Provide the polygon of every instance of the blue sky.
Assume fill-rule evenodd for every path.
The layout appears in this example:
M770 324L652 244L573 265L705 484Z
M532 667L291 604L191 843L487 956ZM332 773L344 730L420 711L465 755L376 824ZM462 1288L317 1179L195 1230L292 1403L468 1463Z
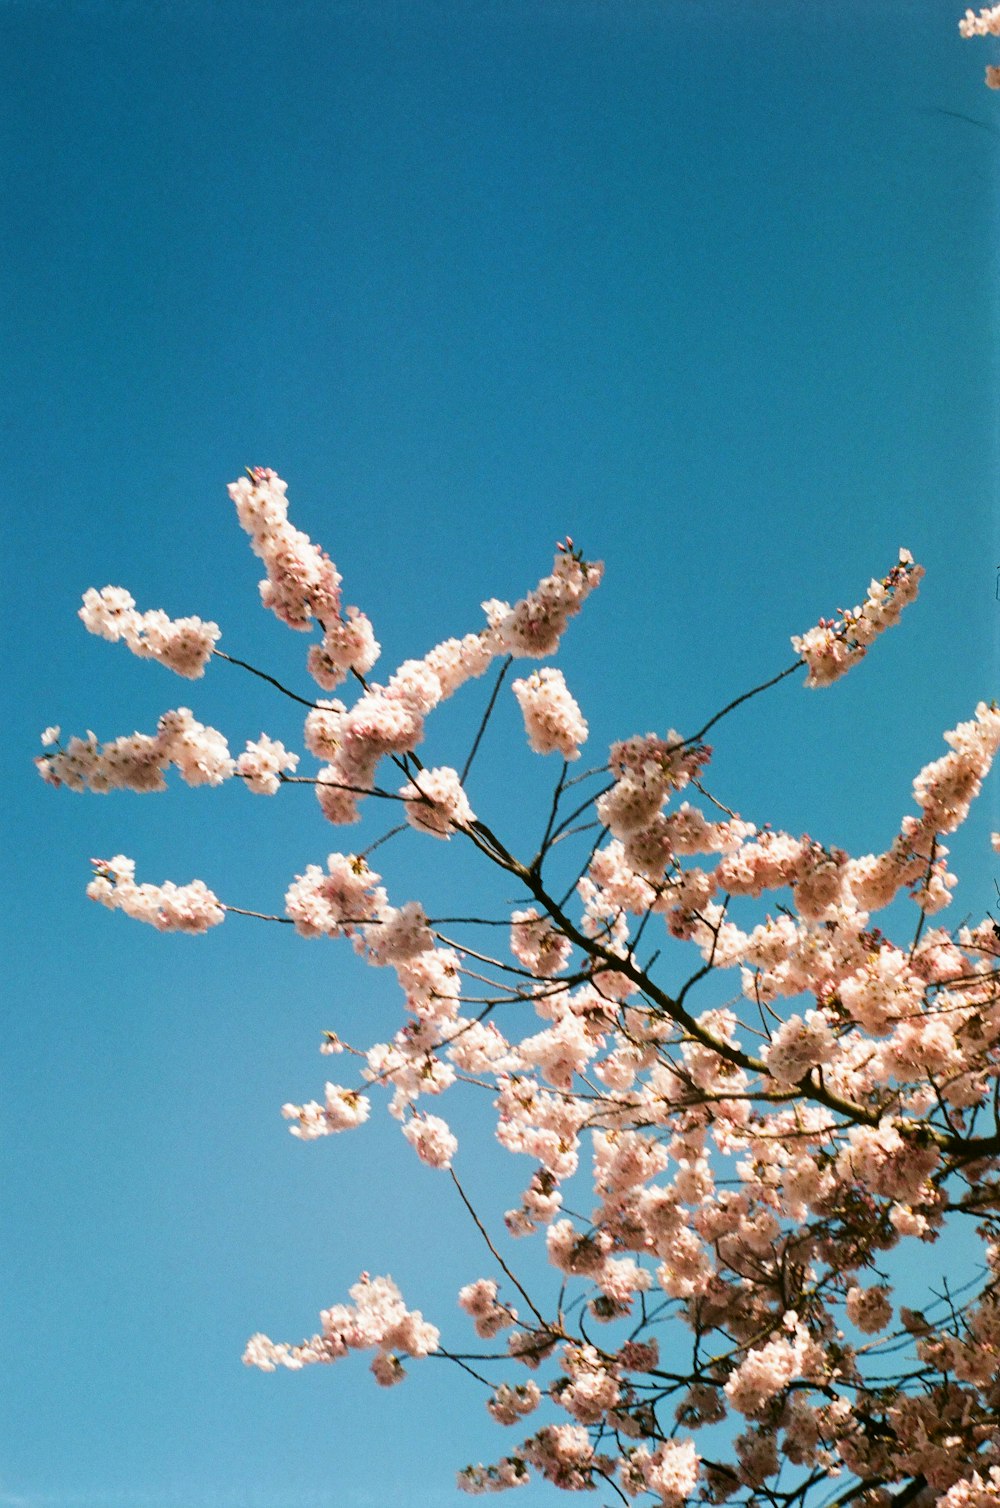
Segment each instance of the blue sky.
M591 749L647 728L691 730L733 695L789 663L788 635L857 600L906 544L928 570L920 601L851 678L822 694L788 682L720 727L712 789L746 815L864 853L890 841L920 765L944 752L939 736L1000 686L996 397L997 98L981 84L990 44L959 41L959 7L939 0L815 5L805 0L413 0L402 2L8 0L0 9L8 71L3 130L7 471L7 826L4 1327L0 1504L220 1508L457 1504L453 1470L509 1443L456 1374L428 1361L391 1394L376 1389L362 1362L267 1379L238 1363L250 1332L298 1340L365 1268L394 1275L409 1301L461 1342L454 1291L489 1267L445 1177L422 1167L383 1114L354 1136L299 1146L278 1107L319 1094L331 1062L315 1053L323 1027L367 1045L399 1024L391 985L341 949L233 918L206 939L162 938L86 901L90 854L131 853L143 879L203 877L228 902L272 911L303 866L377 835L378 813L347 835L323 824L308 790L285 790L271 803L232 789L87 799L42 787L30 764L47 723L111 739L184 704L240 746L263 730L302 747L292 706L223 663L193 685L87 636L74 614L88 585L125 584L143 607L215 618L225 647L308 693L303 641L259 611L254 561L224 491L246 463L272 465L288 479L294 521L327 547L382 640L384 667L480 624L482 598L520 596L567 533L608 568L559 661L591 722ZM524 751L515 708L505 701L478 769L473 804L507 832L530 833L552 771ZM456 903L478 882L462 855L415 840L382 850L391 893ZM488 1119L460 1106L460 1175L496 1220L531 1171L491 1151ZM953 921L995 900L986 833L1000 824L996 783L953 846L961 881ZM457 762L483 701L481 687L431 725L433 762ZM519 1500L542 1505L556 1494L535 1484ZM516 1261L543 1276L523 1242Z

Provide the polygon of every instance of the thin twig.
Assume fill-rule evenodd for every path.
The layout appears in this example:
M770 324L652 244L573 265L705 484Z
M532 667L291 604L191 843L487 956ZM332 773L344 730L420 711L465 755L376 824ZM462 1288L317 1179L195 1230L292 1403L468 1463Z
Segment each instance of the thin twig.
M491 1253L505 1274L521 1295L535 1316L542 1330L548 1333L554 1333L534 1304L527 1292L512 1272L498 1252L464 1191L452 1167L448 1169L449 1173L462 1200L465 1205Z
M488 703L460 776L460 784L464 787L469 771L480 744L496 702L503 680L512 662L513 656L508 656L502 665L497 677Z
M213 649L213 656L238 666L269 683L289 698L313 710L319 710L318 704L302 697L292 691L273 677L250 664L218 649Z
M730 712L743 703L780 682L802 666L804 662L799 659L771 679L744 693L725 706L717 713L697 732L681 741L676 747L681 747L701 741L706 732Z
M297 784L310 785L340 790L363 796L372 796L393 801L404 801L408 799L397 793L390 792L378 787L363 787L316 777L280 774L279 778L282 784Z
M407 830L411 824L408 823L402 823L390 829L366 848L358 857L367 860L368 855L395 836Z
M553 793L550 811L544 834L535 857L529 867L538 868L541 864L548 846L557 814L559 803L564 786L569 767L568 763L564 758L558 780Z
M289 917L264 913L231 905L220 903L226 913L238 914L258 919L286 924L293 925L293 919Z
M926 919L927 913L924 908L920 908L920 913L913 941L908 956L908 962L912 962L913 956L918 944ZM932 840L928 862L923 882L923 887L926 891L933 869L937 850L937 833Z
M428 1353L428 1358L449 1360L457 1365L476 1380L492 1390L496 1386L468 1365L462 1357L439 1346L436 1351ZM506 1358L493 1358L487 1357L483 1359L494 1359L501 1360Z

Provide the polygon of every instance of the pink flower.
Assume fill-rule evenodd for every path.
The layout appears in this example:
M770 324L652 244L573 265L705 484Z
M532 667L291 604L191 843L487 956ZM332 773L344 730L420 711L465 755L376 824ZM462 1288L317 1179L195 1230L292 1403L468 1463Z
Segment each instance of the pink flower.
M357 608L348 607L345 617L341 615L341 576L327 554L289 522L285 483L272 469L256 467L228 487L241 525L250 536L252 550L263 562L268 576L259 584L262 603L293 629L307 632L316 620L324 630L323 642L310 648L306 667L324 689L332 689L352 671L365 676L377 659L380 650L369 621Z
M289 1128L292 1135L302 1140L312 1140L325 1135L357 1127L367 1121L370 1111L370 1100L359 1092L329 1083L325 1085L325 1105L312 1102L303 1105L285 1104L281 1108L282 1117L298 1122Z
M416 1357L424 1357L437 1349L440 1331L423 1319L419 1311L408 1311L397 1288L390 1277L371 1277L364 1272L349 1291L354 1305L337 1305L319 1314L323 1331L298 1345L276 1344L260 1333L250 1338L243 1356L244 1363L271 1372L279 1365L294 1370L313 1363L330 1363L346 1356L351 1349L376 1349L379 1354L371 1367L380 1385L387 1386L403 1379L405 1372L391 1352L398 1351Z
M793 1380L803 1375L809 1347L808 1337L802 1326L796 1325L792 1338L777 1335L762 1346L750 1350L725 1384L724 1391L732 1406L744 1415L752 1415Z
M569 618L577 613L590 592L599 585L603 574L603 564L585 562L567 540L568 549L561 546L554 562L552 574L541 581L537 587L511 609L507 603L494 600L484 603L483 607L501 651L519 657L545 657L556 650Z
M380 876L369 869L365 860L354 855L329 854L326 873L316 865L308 866L304 875L298 876L286 894L286 913L294 921L297 932L306 937L353 935L357 926L375 916L386 903L386 893L378 884Z
M380 646L375 639L373 628L367 616L356 607L347 607L346 620L335 619L326 627L322 643L311 647L307 656L307 670L324 690L331 690L343 682L352 671L365 676L372 668L380 655Z
M981 9L978 15L971 9L967 9L964 16L958 23L960 34L963 38L991 35L1000 36L1000 4L994 7Z
M538 978L553 978L564 969L572 953L572 945L566 937L557 931L549 918L540 916L535 908L511 912L510 950L521 964Z
M445 1169L449 1168L458 1146L457 1138L452 1134L446 1122L441 1118L431 1115L414 1115L403 1128L403 1134L414 1148L422 1161L432 1167Z
M52 785L103 793L116 789L127 789L141 793L165 791L164 773L172 764L189 786L218 785L232 776L235 768L222 733L195 720L187 707L165 713L160 719L155 736L137 733L100 745L95 735L88 732L87 739L71 738L65 748L40 756L35 762L41 776Z
M442 839L448 839L458 827L467 827L476 819L456 771L447 767L420 771L415 779L400 789L400 795L404 798L407 821L416 829Z
M519 1457L509 1458L505 1457L493 1465L469 1465L457 1474L456 1482L459 1489L472 1495L500 1492L528 1484L530 1477L524 1462Z
M90 589L85 593L79 615L88 631L115 642L123 638L132 652L141 658L153 658L182 676L192 679L201 677L220 634L218 625L193 616L171 621L163 611L153 610L140 615L135 609L135 600L123 589L108 586L100 591Z
M867 1334L873 1334L887 1328L892 1319L892 1307L888 1300L889 1289L883 1285L877 1285L867 1289L854 1285L848 1291L846 1297L846 1307L848 1318L858 1329Z
M279 788L281 776L284 772L293 773L299 764L298 756L287 751L282 743L271 739L263 732L258 741L248 741L246 751L236 759L236 773L243 778L248 789L256 793L274 795Z
M223 921L225 912L217 897L199 879L181 887L167 881L161 886L146 884L136 885L134 879L135 862L119 855L109 861L93 860L96 875L87 888L87 895L112 910L120 910L130 917L147 923L164 932L176 931L191 934L200 934Z
M577 703L568 690L561 671L547 667L513 683L513 690L521 707L531 749L541 754L560 752L567 761L579 758L579 747L586 739L588 730Z
M541 1401L541 1392L534 1382L530 1382L513 1386L502 1384L488 1401L486 1406L492 1417L500 1424L509 1426L519 1422L538 1407Z
M460 1289L458 1296L458 1304L474 1321L477 1334L482 1338L489 1339L500 1331L513 1325L517 1319L517 1310L500 1303L497 1298L498 1286L493 1279L480 1279Z
M642 1492L651 1492L657 1495L663 1508L681 1508L695 1494L699 1473L699 1459L692 1441L666 1441L651 1453L643 1446L629 1452L623 1460L620 1471L623 1488L630 1497Z
M898 564L880 581L872 580L864 604L851 611L844 611L838 620L821 619L816 627L791 640L793 649L806 663L809 669L806 685L810 688L830 684L863 658L875 637L898 622L902 609L916 598L923 568L915 564L909 551L900 549Z
M587 1430L581 1425L549 1425L540 1430L522 1445L524 1458L539 1469L545 1478L564 1490L576 1491L589 1489L593 1484L591 1469L594 1462L594 1453Z
M776 1032L763 1054L766 1058L769 1075L780 1083L798 1084L812 1068L832 1062L836 1056L837 1044L829 1025L820 1011L807 1011L804 1018L797 1015L790 1016Z

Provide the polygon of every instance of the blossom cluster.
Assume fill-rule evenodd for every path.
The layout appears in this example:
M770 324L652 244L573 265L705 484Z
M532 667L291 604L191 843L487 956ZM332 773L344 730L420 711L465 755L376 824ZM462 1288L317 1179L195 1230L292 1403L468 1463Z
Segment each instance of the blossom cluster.
M1000 5L981 9L978 14L971 9L967 9L964 16L958 23L960 35L965 38L990 35L1000 36Z
M537 754L560 752L565 760L579 759L580 745L586 740L588 729L577 703L567 688L561 670L545 667L526 678L515 681L512 688L520 705L530 746Z
M476 820L458 774L454 769L443 767L421 771L418 778L401 787L400 794L404 798L407 821L417 830L446 840L460 827L467 827Z
M226 738L219 731L196 720L188 707L168 711L159 719L155 736L137 732L102 744L90 730L84 740L73 735L64 747L58 746L59 728L46 728L42 741L51 749L34 760L42 778L54 786L73 790L106 793L117 788L143 793L166 790L165 773L173 766L188 786L216 786L235 775L242 777L247 788L259 794L273 794L278 790L283 773L295 771L299 757L285 749L284 745L262 733L260 740L247 742L246 751L233 761Z
M419 1359L436 1351L441 1332L425 1320L419 1310L407 1310L399 1290L390 1277L371 1277L365 1272L349 1290L353 1305L338 1304L320 1313L321 1332L299 1344L275 1343L262 1333L251 1336L243 1356L244 1364L271 1372L280 1366L294 1371L310 1363L331 1363L344 1357L352 1350L376 1350L370 1369L380 1386L393 1386L407 1375L397 1352Z
M900 549L898 562L882 580L872 580L864 604L851 610L841 610L841 616L834 620L823 619L805 634L791 638L792 646L810 668L805 685L814 687L830 684L863 658L877 636L898 622L903 609L916 598L923 572L908 550Z
M482 604L497 640L499 652L508 653L515 657L545 657L555 652L570 618L578 613L587 597L601 582L604 568L600 563L588 563L569 539L559 547L551 573L512 608L505 602L494 599Z
M197 721L189 709L181 708L166 713L159 719L156 735L136 733L102 744L91 731L84 740L73 735L66 744L36 758L36 765L42 777L55 787L64 786L72 790L105 793L118 788L142 793L166 790L165 773L172 765L189 786L218 785L233 775L236 767L230 756L227 742L220 732ZM51 745L59 738L59 729L47 729L42 741Z
M79 615L88 631L114 642L123 640L135 656L155 660L184 677L194 679L202 676L221 632L217 624L193 616L172 620L160 609L139 614L133 597L125 589L108 586L99 591L92 588L85 593Z
M230 485L229 490L241 526L250 537L253 551L263 562L267 575L260 585L261 603L291 628L307 632L317 620L325 633L321 644L312 646L307 661L309 672L326 691L335 688L353 671L363 676L374 666L380 651L367 616L352 606L341 616L341 576L328 555L288 520L287 485L272 469L256 467Z
M93 859L94 876L87 888L87 895L112 910L120 910L130 917L156 927L158 931L200 934L224 921L225 910L217 898L199 879L180 887L169 881L161 885L135 884L135 862L122 855L118 855L109 860Z

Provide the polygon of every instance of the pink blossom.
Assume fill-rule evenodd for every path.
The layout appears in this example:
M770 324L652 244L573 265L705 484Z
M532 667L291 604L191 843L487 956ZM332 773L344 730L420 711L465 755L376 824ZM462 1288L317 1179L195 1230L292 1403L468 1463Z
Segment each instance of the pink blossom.
M262 603L292 628L307 631L314 616L322 622L339 618L341 577L327 555L288 522L287 485L272 469L258 467L229 486L229 494L235 504L240 524L250 536L252 548L265 565L268 578L260 584Z
M435 646L425 657L425 662L438 678L442 698L448 698L468 680L482 675L494 657L496 650L489 634L467 634L462 639L450 638Z
M554 561L552 574L542 579L538 586L511 609L507 603L492 600L482 605L501 651L519 657L545 657L556 650L569 618L578 612L589 593L600 584L603 573L602 563L586 563L567 540L567 548L561 547Z
M379 1351L370 1365L370 1369L377 1383L383 1387L391 1387L405 1379L406 1373L405 1369L397 1356L392 1352Z
M363 936L369 962L381 966L411 961L418 954L433 949L434 943L425 912L419 902L408 902L401 908L383 906L377 920L363 927Z
M815 687L830 684L863 658L875 637L898 622L902 609L916 598L923 568L915 564L909 551L900 549L898 563L882 581L872 580L864 605L850 611L844 610L838 620L822 620L804 635L791 638L792 648L808 665L807 687Z
M502 1384L488 1401L486 1406L492 1417L500 1424L509 1426L519 1422L538 1407L541 1401L541 1392L534 1382L530 1381L524 1384L513 1386Z
M334 619L326 625L322 643L311 647L307 656L307 670L324 690L331 690L343 682L352 671L366 676L378 659L381 647L375 638L373 628L367 616L356 607L348 606L345 619Z
M325 1103L321 1105L314 1101L303 1105L285 1104L281 1108L282 1117L298 1122L289 1128L292 1135L302 1140L312 1140L325 1135L356 1127L367 1121L370 1111L370 1101L364 1094L328 1082L325 1087Z
M821 1011L807 1011L804 1018L797 1015L790 1016L774 1035L764 1052L771 1077L781 1083L796 1084L813 1068L832 1062L837 1054L837 1044L826 1019Z
M552 978L564 969L572 953L572 945L568 939L556 930L548 917L541 917L535 907L524 910L511 912L510 951L531 973L540 978Z
M575 1015L567 1014L552 1027L521 1042L519 1050L523 1062L537 1066L548 1082L557 1088L568 1089L575 1073L580 1073L597 1052L597 1045L588 1031L585 1023Z
M236 759L236 773L243 778L248 789L260 794L273 795L279 789L282 773L294 773L299 761L297 755L288 752L282 743L271 739L263 732L258 741L248 741L246 751Z
M465 1286L458 1293L458 1304L475 1322L476 1333L482 1338L490 1338L500 1331L513 1325L517 1319L517 1311L498 1302L498 1286L493 1279L480 1279L473 1283Z
M321 644L312 646L307 659L307 669L324 689L332 689L352 671L364 676L372 668L380 652L370 623L364 614L351 606L341 615L341 576L327 554L288 521L287 485L272 469L257 467L230 485L228 489L242 527L250 535L253 552L263 561L267 575L260 585L261 602L291 628L307 632L316 620L325 633Z
M568 691L561 670L545 667L513 683L513 690L520 704L530 745L535 752L543 754L559 751L567 761L579 758L579 747L586 739L588 730L577 703Z
M337 756L343 742L342 723L347 710L343 702L335 700L320 700L306 716L304 727L304 738L307 749L319 759L332 760Z
M140 793L166 790L165 771L174 765L185 782L191 786L218 785L233 774L235 767L222 733L195 720L187 707L166 713L160 718L156 735L136 733L101 745L90 731L85 741L73 736L65 747L38 757L35 762L41 776L50 784L75 790L105 793L113 789L128 789Z
M413 1115L403 1128L403 1134L417 1152L421 1160L431 1167L440 1168L449 1168L458 1146L457 1138L452 1134L446 1122L440 1118L432 1115Z
M972 9L967 9L963 18L958 22L960 35L965 38L990 35L1000 36L1000 5L981 9L977 15Z
M809 1350L808 1336L801 1326L796 1325L791 1338L781 1335L774 1337L763 1345L749 1350L743 1360L733 1372L725 1385L724 1391L732 1406L745 1415L753 1415L776 1394L783 1390L792 1380L803 1375Z
M380 876L369 869L365 859L333 852L328 858L326 874L316 865L308 866L304 875L298 876L286 894L286 913L294 921L297 932L306 937L353 935L356 927L376 915L386 903L385 893L378 884Z
M993 1465L988 1468L985 1476L981 1476L978 1471L973 1471L970 1476L954 1483L937 1501L937 1508L995 1508L1000 1499L1000 1466Z
M903 1130L886 1117L877 1127L853 1126L848 1133L847 1144L837 1157L837 1168L841 1175L856 1180L872 1191L905 1204L915 1203L930 1193L927 1181L941 1158L933 1144L923 1144L912 1136L903 1136Z
M579 1425L547 1425L522 1445L524 1458L539 1469L545 1478L564 1490L578 1490L590 1488L592 1481L591 1471L594 1463L594 1452L586 1429Z
M419 1311L408 1311L396 1286L389 1277L371 1277L365 1272L349 1291L354 1305L336 1305L320 1314L321 1332L298 1345L276 1344L260 1333L250 1338L243 1356L244 1363L271 1372L279 1365L294 1370L308 1364L333 1362L347 1355L350 1349L377 1349L379 1354L372 1369L381 1385L389 1385L406 1375L387 1354L396 1350L415 1357L427 1356L438 1347L439 1331L424 1320Z
M460 1490L475 1495L504 1491L528 1484L530 1477L523 1460L517 1457L512 1458L505 1457L492 1466L469 1465L457 1474L457 1485Z
M406 1008L423 1021L441 1023L456 1019L460 1005L461 987L458 958L453 950L434 947L425 949L408 958L396 960L393 965L405 997ZM476 1033L474 1040L480 1050L498 1036L495 1029L483 1028L482 1033ZM491 1063L496 1060L496 1053L486 1059ZM506 1048L501 1037L499 1053Z
M131 651L140 658L152 658L182 676L192 679L201 677L220 634L219 625L193 617L172 620L162 611L154 610L141 614L136 611L134 598L123 589L108 586L99 592L92 588L85 593L79 615L88 631L114 642L123 639Z
M948 833L954 831L965 819L972 801L980 793L982 780L988 772L1000 746L1000 708L981 702L976 706L975 719L962 723L944 735L945 741L951 745L953 752L924 767L914 781L914 797L924 812L924 821L932 833Z
M569 1346L564 1349L562 1359L568 1375L553 1385L551 1396L582 1425L598 1424L618 1403L621 1393L618 1379L603 1363L594 1347L585 1345L581 1347Z
M866 1290L854 1284L848 1291L846 1297L846 1307L848 1318L858 1329L867 1334L873 1334L887 1328L892 1318L892 1308L888 1300L889 1289L883 1285L875 1285Z
M442 767L433 769L421 770L418 777L400 789L400 794L404 799L407 820L415 829L443 839L449 838L458 827L466 827L475 821L475 815L469 803L457 772L453 768Z
M136 885L134 878L135 862L119 854L110 860L93 860L95 876L87 888L87 895L112 910L120 910L130 917L147 923L164 932L176 931L191 934L200 934L223 921L225 912L217 898L199 879L179 887L168 881L159 886L148 884Z
M620 1478L625 1492L630 1496L635 1496L640 1492L651 1492L657 1495L662 1508L681 1508L696 1492L699 1473L699 1459L692 1440L665 1442L652 1452L643 1447L627 1452L620 1469Z

